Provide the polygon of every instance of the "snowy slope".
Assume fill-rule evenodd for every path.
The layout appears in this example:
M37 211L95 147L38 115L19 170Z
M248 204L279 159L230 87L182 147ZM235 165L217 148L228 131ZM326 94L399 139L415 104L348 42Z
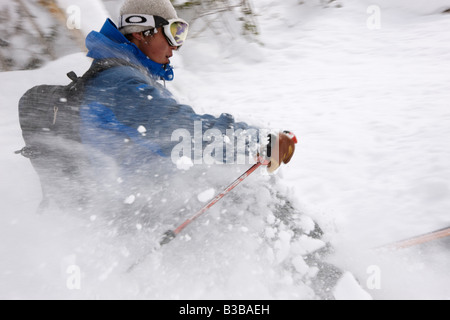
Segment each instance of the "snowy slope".
M397 252L372 250L377 246L450 225L450 147L446 138L450 131L449 100L450 58L450 15L440 15L448 1L428 1L424 3L405 1L376 1L381 14L381 29L371 30L367 27L368 8L374 1L342 1L344 7L323 9L312 0L300 7L296 1L259 0L254 3L261 29L260 45L230 38L227 33L213 37L207 33L188 42L173 60L176 70L176 81L168 85L181 102L193 105L198 113L232 113L240 120L273 128L290 129L299 137L298 153L291 163L279 172L277 188L291 197L300 210L319 222L335 251L331 262L355 275L364 289L377 299L450 299L448 267L450 262L448 241ZM261 216L225 211L227 202L212 212L212 217L199 222L180 242L155 256L133 275L123 275L120 260L131 259L135 251L145 250L145 236L136 240L114 236L96 223L97 216L89 216L89 223L66 213L38 216L33 213L40 200L39 182L27 159L12 153L23 146L18 123L17 101L27 88L40 83L66 83L65 72L74 70L80 73L88 67L90 61L81 52L56 61L37 71L6 72L1 74L0 145L1 150L0 215L0 268L0 298L244 298L291 299L312 297L309 285L298 286L298 274L311 273L300 258L288 258L298 272L291 274L279 269L287 254L294 255L297 247L289 245L290 231L280 228L277 242L272 245L272 263L268 252L259 253L257 232L261 229L271 233L260 224L274 218L263 210ZM362 292L350 292L355 288L353 277L345 275L335 298L368 297ZM67 290L68 266L81 265L82 278L81 290ZM236 191L251 197L253 184L268 178L258 176ZM374 271L380 271L380 286L370 287L369 280ZM266 192L257 192L255 203L264 203ZM194 196L208 189L199 187ZM226 184L226 176L219 181Z
M196 70L196 77L209 79L197 84L203 91L191 101L208 111L214 108L231 110L245 119L250 117L275 127L292 129L300 137L299 154L283 172L284 182L292 187L306 211L314 216L328 232L337 250L336 259L358 273L359 279L368 279L370 267L376 264L382 272L382 288L370 292L377 298L449 298L448 277L445 267L449 263L448 242L441 243L442 248L415 248L406 252L374 254L368 249L450 225L450 203L449 174L450 147L447 141L450 121L448 84L450 67L449 34L449 15L439 14L449 5L447 1L422 2L418 1L345 1L340 9L321 9L312 1L307 2L308 6L297 6L294 0L278 5L273 1L258 1L264 48L248 45L232 48L226 46L213 52L223 56L229 72L211 76L211 71ZM367 25L373 13L367 9L374 4L380 11L380 29L370 30ZM203 52L193 45L185 48L183 55L188 62ZM236 54L245 57L245 65L235 65ZM207 85L228 90L205 90ZM210 99L216 99L219 107L210 105ZM209 61L214 57L204 57L201 61ZM184 96L193 94L186 89ZM178 85L184 80L179 76Z

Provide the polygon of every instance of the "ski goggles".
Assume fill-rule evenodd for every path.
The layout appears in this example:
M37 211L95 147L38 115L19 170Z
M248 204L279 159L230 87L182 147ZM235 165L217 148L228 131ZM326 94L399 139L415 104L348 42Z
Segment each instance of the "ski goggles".
M156 29L162 26L163 32L168 42L172 46L179 47L184 44L188 34L189 24L185 21L179 18L175 19L167 20L161 17L157 16L141 14L127 14L120 17L119 29L128 26L141 26Z
M167 24L163 26L163 31L166 38L171 46L179 47L183 45L186 39L188 34L189 24L185 21L181 19L176 19L172 20L169 20Z

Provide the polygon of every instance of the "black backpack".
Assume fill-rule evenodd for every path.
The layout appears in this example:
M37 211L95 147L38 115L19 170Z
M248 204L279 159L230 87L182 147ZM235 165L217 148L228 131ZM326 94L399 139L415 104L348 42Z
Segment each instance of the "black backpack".
M134 66L128 62L118 59L105 59L94 62L91 67L82 77L78 77L73 71L67 74L72 82L66 86L58 85L38 85L28 90L21 98L19 102L19 117L22 134L25 144L25 148L15 152L29 158L40 179L43 196L39 211L45 210L53 199L59 207L85 207L89 202L90 198L89 194L93 189L94 180L86 170L89 166L88 157L81 143L80 132L80 109L84 96L84 88L87 82L103 71L116 66Z

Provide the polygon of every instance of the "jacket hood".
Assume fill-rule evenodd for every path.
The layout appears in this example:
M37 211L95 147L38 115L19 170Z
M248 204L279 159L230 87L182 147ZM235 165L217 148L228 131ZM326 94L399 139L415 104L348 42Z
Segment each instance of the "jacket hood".
M143 52L138 49L136 45L132 43L119 31L114 23L108 18L99 32L93 31L89 33L86 39L86 46L88 50L87 56L96 59L105 59L110 58L123 59L132 63L143 66L148 70L150 74L158 78L169 81L173 80L174 76L172 65L165 65L157 63L148 58Z

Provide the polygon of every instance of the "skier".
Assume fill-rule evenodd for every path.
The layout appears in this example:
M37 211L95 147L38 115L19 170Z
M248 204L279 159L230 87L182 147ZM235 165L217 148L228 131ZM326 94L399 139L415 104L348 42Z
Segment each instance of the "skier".
M190 106L178 104L171 94L160 81L173 81L174 73L169 58L181 47L186 39L189 27L188 23L178 17L174 8L169 0L127 0L121 7L118 27L108 18L100 32L92 31L86 39L89 57L94 59L93 64L112 63L117 65L100 73L86 84L84 100L81 109L81 138L88 151L91 162L96 169L95 176L102 181L102 186L111 185L111 181L133 181L132 185L122 184L128 188L146 182L146 177L158 175L174 162L170 159L174 150L179 144L178 137L173 138L174 132L183 132L189 137L194 137L199 127L203 136L209 129L221 133L224 138L230 129L241 132L252 129L245 123L236 122L230 114L222 114L219 118L209 115L198 115ZM283 163L288 163L292 157L295 150L293 135L286 133L270 134L271 149L265 161L270 171L274 171ZM264 145L260 150L256 150L256 154L263 155L268 145ZM187 150L188 158L197 151Z

